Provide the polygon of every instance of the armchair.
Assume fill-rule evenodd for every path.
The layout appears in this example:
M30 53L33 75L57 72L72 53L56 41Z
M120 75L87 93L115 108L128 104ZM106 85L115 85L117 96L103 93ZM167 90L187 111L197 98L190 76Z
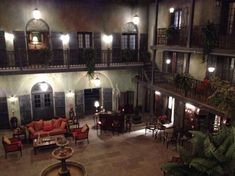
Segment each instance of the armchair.
M5 153L5 158L7 158L7 153L18 151L20 152L20 153L22 157L22 144L20 139L12 138L8 139L7 137L3 136L2 138L2 142Z
M89 142L88 136L89 132L89 127L87 124L83 126L84 127L73 129L72 131L72 135L75 141L75 146L77 142L77 141L87 139L88 144Z

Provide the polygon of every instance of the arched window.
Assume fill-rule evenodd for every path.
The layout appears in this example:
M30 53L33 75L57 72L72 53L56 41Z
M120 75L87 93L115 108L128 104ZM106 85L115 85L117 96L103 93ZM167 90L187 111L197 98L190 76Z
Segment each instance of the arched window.
M121 48L123 49L127 49L136 50L138 47L137 30L138 32L137 26L132 22L128 22L130 23L126 23L123 28L122 31L121 44Z

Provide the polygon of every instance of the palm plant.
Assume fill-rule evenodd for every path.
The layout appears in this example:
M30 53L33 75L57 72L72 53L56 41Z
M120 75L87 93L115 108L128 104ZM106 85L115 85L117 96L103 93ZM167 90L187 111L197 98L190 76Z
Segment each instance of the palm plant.
M197 131L192 132L193 136L194 136L191 141L192 143L192 151L190 152L183 148L178 146L178 151L182 162L176 163L168 162L162 165L162 169L165 171L167 176L235 176L235 126L223 126L221 130L217 134L211 135L213 134L207 134Z

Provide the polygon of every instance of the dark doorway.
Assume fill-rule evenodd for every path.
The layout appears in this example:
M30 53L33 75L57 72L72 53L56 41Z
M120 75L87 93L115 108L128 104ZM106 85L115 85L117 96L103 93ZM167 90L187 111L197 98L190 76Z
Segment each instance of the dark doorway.
M7 102L7 98L5 97L0 97L0 129L8 129L9 127L9 122L8 111Z
M46 120L47 119L52 119L50 118L54 117L53 98L53 92L52 88L48 83L42 82L34 85L32 89L32 97L33 115L33 119L42 119Z
M95 101L99 101L99 103L101 103L100 100L100 89L85 89L84 91L85 107L85 113L88 114L94 113L96 109L95 110L94 103Z

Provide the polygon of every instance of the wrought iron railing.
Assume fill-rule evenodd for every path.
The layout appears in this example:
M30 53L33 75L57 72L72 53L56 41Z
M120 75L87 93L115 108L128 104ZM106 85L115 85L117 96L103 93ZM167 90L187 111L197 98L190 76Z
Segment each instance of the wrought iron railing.
M87 58L89 54L86 49L66 50L59 49L47 50L32 50L18 49L20 50L12 51L0 50L0 69L19 68L29 68L52 67L64 67L83 66L87 63ZM125 49L125 50L120 49L108 50L102 50L88 49L93 51L92 59L93 57L95 64L100 65L108 66L112 65L125 64L129 64L141 63L150 61L150 57L147 51L139 50L129 50Z
M175 28L171 27L169 28L161 28L157 29L157 45L173 45L186 46L187 42L187 27Z

